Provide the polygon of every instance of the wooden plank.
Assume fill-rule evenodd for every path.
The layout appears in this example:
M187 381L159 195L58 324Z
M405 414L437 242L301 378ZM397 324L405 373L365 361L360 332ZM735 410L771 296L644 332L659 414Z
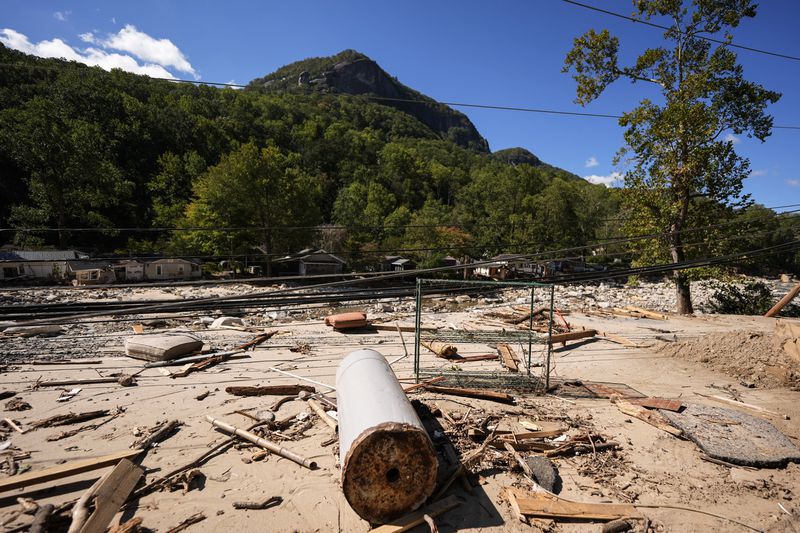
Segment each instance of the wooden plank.
M698 395L722 403L743 409L765 414L779 417L783 417L784 415L774 411L758 406L715 395L707 395L695 392Z
M548 341L550 344L554 344L561 343L572 340L576 340L589 337L593 337L597 335L597 331L593 329L587 329L560 334L556 334L549 337Z
M475 389L456 388L450 387L444 387L433 385L426 385L425 389L431 392L443 394L495 401L503 403L514 403L514 397L508 394L494 391Z
M675 427L658 411L652 411L638 405L634 405L628 401L614 396L611 401L616 404L618 408L622 413L639 419L657 428L676 436L683 436L683 431Z
M497 348L502 360L503 365L511 372L518 372L517 358L515 353L509 344L498 344Z
M668 316L665 314L652 311L640 307L632 306L626 306L625 310L631 311L639 314L647 318L658 320L667 320Z
M138 483L144 472L143 468L133 463L128 459L122 459L96 490L94 495L95 505L95 510L80 530L80 533L104 533L109 524L129 495Z
M437 501L418 511L409 514L392 522L380 526L371 530L372 533L401 533L409 530L425 522L424 517L426 515L433 517L437 516L454 508L460 504L458 500L455 496L450 496L441 500Z
M631 347L635 348L640 347L640 345L623 336L606 332L598 331L597 336L614 343L622 345L627 347Z
M89 459L74 461L38 471L34 471L0 480L0 492L54 480L106 467L115 464L123 459L130 459L142 453L142 449L134 449Z
M553 494L544 491L536 492L528 492L508 486L506 491L509 501L513 501L512 507L519 510L520 514L535 517L607 521L639 515L637 511L633 505L623 504L588 503L576 502L561 498Z

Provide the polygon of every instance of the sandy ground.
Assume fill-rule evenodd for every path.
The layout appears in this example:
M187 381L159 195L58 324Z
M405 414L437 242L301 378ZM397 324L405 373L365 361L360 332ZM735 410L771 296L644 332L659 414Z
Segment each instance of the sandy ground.
M195 458L226 438L204 420L208 414L243 428L253 422L233 411L266 409L277 397L236 397L224 391L230 385L294 384L299 381L268 370L271 366L334 386L337 365L348 352L363 347L375 348L391 361L405 353L399 335L391 331L354 334L334 333L315 317L273 326L280 332L245 358L173 380L157 369L142 370L134 387L105 384L83 385L80 393L67 403L55 402L65 388L33 388L35 381L78 379L141 371L143 362L122 356L120 346L126 333L111 334L111 341L101 350L84 355L102 359L102 364L53 366L10 363L0 376L0 389L17 391L33 409L17 412L3 411L27 429L32 422L55 415L103 409L125 409L123 414L101 426L55 442L46 439L74 426L35 429L25 433L5 433L15 449L30 452L31 458L18 463L33 470L128 449L137 431L161 420L180 420L184 424L176 434L148 452L141 462L150 480ZM758 470L723 466L704 461L697 446L623 414L609 400L562 397L558 391L549 396L519 395L515 406L421 392L410 395L431 408L472 418L497 414L507 428L522 430L519 422L556 421L570 426L570 434L589 431L620 443L620 450L555 459L564 486L560 496L583 502L626 502L687 506L727 516L761 530L800 531L800 465ZM147 528L164 532L199 511L207 517L190 531L244 530L295 531L367 531L371 528L348 505L341 491L336 444L321 446L334 435L327 425L313 417L286 430L295 436L281 445L318 462L319 468L312 471L273 455L262 461L250 462L255 447L232 448L199 467L206 479L201 489L157 492L143 498L115 516L114 524L138 516ZM719 405L695 393L720 394L719 386L736 389L742 400L782 414L766 417L796 443L800 443L800 393L786 388L752 388L701 361L676 357L661 348L664 338L677 343L719 333L746 331L771 333L774 321L758 317L711 316L662 320L589 316L575 313L566 317L573 327L594 328L628 337L643 347L632 348L602 340L572 342L552 353L553 379L580 380L624 384L646 395ZM600 531L598 523L520 523L513 515L502 488L529 486L506 453L490 449L473 471L471 495L457 483L450 490L462 504L436 519L440 531ZM20 496L57 504L78 498L104 470L8 492L0 500L0 523L11 518ZM705 515L672 509L642 509L654 531L747 531L742 527ZM495 323L469 304L425 315L425 324L460 330L497 329ZM231 331L203 331L206 344L218 349L250 340L254 333ZM404 334L412 355L395 363L395 372L404 383L413 382L413 333ZM231 502L264 500L278 494L284 503L268 510L235 510ZM473 446L443 419L437 419L462 454ZM303 401L290 401L279 408L278 419L310 411ZM485 344L458 345L464 356L492 351ZM425 352L422 360L425 367L445 369L451 366ZM474 370L499 371L498 363L464 363ZM413 324L412 313L398 313L385 317L404 324ZM70 334L47 340L54 353ZM6 529L31 521L26 514L5 524ZM301 343L310 345L309 354L289 351ZM195 399L206 390L211 392L204 400Z

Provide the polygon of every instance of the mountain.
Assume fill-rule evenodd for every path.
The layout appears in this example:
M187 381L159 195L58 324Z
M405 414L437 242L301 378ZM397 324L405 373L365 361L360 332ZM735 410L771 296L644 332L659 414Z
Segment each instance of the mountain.
M377 96L375 102L400 110L416 118L440 137L477 152L484 153L490 152L488 142L481 135L467 116L403 84L383 70L374 60L356 50L346 50L333 56L309 58L289 64L264 77L251 80L248 89L284 93L288 91L301 93L314 92Z

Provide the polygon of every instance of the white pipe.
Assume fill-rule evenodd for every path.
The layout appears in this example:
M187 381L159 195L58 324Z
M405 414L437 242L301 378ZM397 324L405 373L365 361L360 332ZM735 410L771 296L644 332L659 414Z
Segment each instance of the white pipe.
M434 490L438 465L435 451L428 435L386 359L377 351L366 349L350 353L339 366L336 378L342 484L346 499L361 517L374 523L384 523L412 511L421 505Z

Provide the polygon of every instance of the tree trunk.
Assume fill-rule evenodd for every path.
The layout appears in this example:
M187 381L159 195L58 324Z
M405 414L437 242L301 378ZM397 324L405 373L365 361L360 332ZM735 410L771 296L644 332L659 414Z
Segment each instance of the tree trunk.
M680 232L688 214L688 208L689 200L687 196L682 202L681 209L677 219L670 225L670 232L668 236L670 254L674 264L682 263L685 259L684 249ZM683 272L679 270L673 270L673 278L676 288L676 312L679 314L693 314L693 309L691 299L690 283Z
M271 231L266 224L262 223L264 228L263 238L264 240L264 248L266 263L266 272L265 274L268 278L272 276L272 236Z

